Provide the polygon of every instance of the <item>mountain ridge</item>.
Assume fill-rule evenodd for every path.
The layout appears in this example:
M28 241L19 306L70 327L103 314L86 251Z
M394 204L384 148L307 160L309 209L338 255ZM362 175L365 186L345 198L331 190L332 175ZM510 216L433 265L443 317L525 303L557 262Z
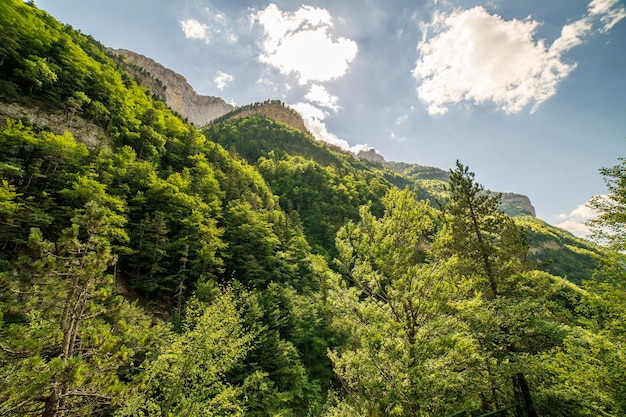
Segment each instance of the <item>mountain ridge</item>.
M183 76L148 57L129 50L107 48L108 53L112 56L121 67L135 77L139 83L165 102L170 108L188 120L197 127L205 126L213 120L233 110L235 106L225 102L222 98L211 96L206 96L198 94Z
M231 119L259 115L282 123L298 130L305 135L314 136L307 127L301 115L294 109L278 100L273 100L236 107L228 104L220 97L199 96L183 76L151 59L140 54L124 49L109 49L109 53L118 57L117 62L135 77L139 83L159 97L175 111L198 127ZM414 179L433 179L447 181L449 173L443 169L402 162L388 161L373 148L350 154L356 158L379 164L401 174L408 175ZM506 191L502 196L502 208L505 213L512 215L525 215L536 216L536 211L529 198L521 194Z

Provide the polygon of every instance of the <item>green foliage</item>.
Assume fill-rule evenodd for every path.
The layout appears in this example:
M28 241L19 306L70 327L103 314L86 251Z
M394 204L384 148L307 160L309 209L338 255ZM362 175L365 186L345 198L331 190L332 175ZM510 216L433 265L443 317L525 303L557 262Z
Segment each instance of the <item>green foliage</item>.
M20 257L2 277L3 293L15 295L3 299L1 306L4 319L0 328L3 342L0 346L0 360L2 372L0 391L4 400L0 407L2 414L17 415L25 414L58 415L67 409L74 415L101 415L113 403L126 396L127 386L119 376L122 371L133 373L133 357L151 346L149 319L129 306L114 290L113 276L107 273L115 259L108 239L119 235L119 217L91 201L83 211L73 218L71 226L64 230L57 244L44 240L40 229L32 229L28 241L30 255Z
M379 220L366 208L362 208L359 224L350 223L342 228L337 239L341 265L355 287L336 290L333 301L337 310L337 326L350 329L350 341L330 355L336 372L348 394L347 401L361 413L369 416L398 415L446 415L460 405L474 409L479 403L480 388L484 385L476 369L481 360L474 342L468 336L466 326L453 315L450 304L455 297L455 284L436 263L427 262L429 241L434 231L434 211L425 203L415 201L415 194L405 191L391 190L384 200L385 213Z
M602 168L600 172L610 193L606 196L597 196L591 200L589 207L596 210L600 213L597 219L591 221L590 224L594 230L594 237L599 241L608 243L614 249L618 251L624 251L626 248L626 239L623 232L626 221L626 158L620 158L620 164L607 168Z
M585 240L574 236L566 231L550 226L541 220L527 216L514 218L516 224L524 229L529 243L529 259L539 265L547 272L553 275L564 277L575 284L580 285L585 281L591 279L600 265L600 259L608 255L604 249Z
M250 163L255 165L273 192L279 196L280 207L288 213L297 213L309 242L315 252L333 257L336 253L333 246L336 232L348 220L357 220L359 206L371 202L377 211L381 210L380 199L392 184L384 173L368 169L351 155L334 150L290 127L260 116L250 116L213 124L204 130L207 137L229 149L234 149Z
M145 371L135 386L136 396L117 414L123 416L159 415L218 416L226 415L239 416L247 415L243 388L230 384L226 375L237 367L241 365L259 330L243 328L241 314L236 304L232 292L226 291L218 296L208 305L192 298L187 306L181 334L173 334L155 358L145 365Z
M517 401L526 404L518 413L531 414L529 396L538 415L625 415L624 338L626 318L623 255L594 247L529 217L513 220L499 211L499 199L474 182L474 174L460 164L449 176L436 169L373 164L361 161L282 124L259 116L218 121L201 133L177 117L110 60L101 44L59 23L31 4L10 0L0 2L0 97L72 119L85 118L101 127L107 139L86 146L70 134L56 135L27 121L7 120L0 129L0 415L308 415L446 415L462 409L478 415ZM601 219L619 233L623 168L604 170L615 197ZM571 281L537 270L531 260ZM439 211L427 202L449 200ZM590 281L596 264L603 266Z

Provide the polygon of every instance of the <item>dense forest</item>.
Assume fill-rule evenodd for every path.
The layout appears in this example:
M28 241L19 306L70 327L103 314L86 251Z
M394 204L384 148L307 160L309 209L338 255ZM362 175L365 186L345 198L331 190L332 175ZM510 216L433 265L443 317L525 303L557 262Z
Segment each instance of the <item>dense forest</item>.
M200 130L186 122L117 65L99 42L62 24L30 2L0 1L0 107L15 106L65 122L67 130L35 122L28 117L7 117L0 121L0 416L482 416L626 416L626 273L625 266L626 160L601 170L611 194L592 203L603 214L593 223L600 246L574 237L529 216L511 217L503 212L500 195L486 190L460 161L444 178L430 178L358 160L281 123L259 116L223 118ZM96 127L97 141L70 132L77 119Z

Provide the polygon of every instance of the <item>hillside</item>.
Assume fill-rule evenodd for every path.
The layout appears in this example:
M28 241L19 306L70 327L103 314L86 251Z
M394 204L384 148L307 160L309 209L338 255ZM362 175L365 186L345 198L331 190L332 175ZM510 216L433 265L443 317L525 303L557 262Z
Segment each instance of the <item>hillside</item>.
M0 197L0 416L325 416L408 416L480 415L508 407L525 416L620 416L626 412L624 333L623 255L583 242L530 216L511 217L503 212L500 197L485 190L462 163L449 170L363 160L314 139L299 124L298 115L277 102L253 104L215 118L201 130L167 101L177 84L159 85L153 74L119 61L106 46L62 23L31 3L9 0L0 2Z

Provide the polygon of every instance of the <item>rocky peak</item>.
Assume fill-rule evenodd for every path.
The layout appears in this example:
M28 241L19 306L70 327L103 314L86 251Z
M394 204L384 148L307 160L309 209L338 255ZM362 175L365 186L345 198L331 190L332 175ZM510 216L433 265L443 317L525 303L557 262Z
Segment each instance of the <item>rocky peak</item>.
M109 49L110 54L117 58L117 63L136 78L140 84L162 99L170 108L198 127L205 126L213 120L233 110L234 106L217 97L198 95L183 76L169 69L149 58L134 52L122 49Z
M503 212L512 216L527 215L531 216L536 217L535 209L530 200L527 196L514 193L502 193L502 197L501 208Z
M313 136L307 128L301 115L297 111L278 100L269 100L264 102L251 104L238 107L218 120L221 121L241 117L245 117L257 115L280 122L300 131L304 134Z
M375 148L370 148L367 150L361 150L356 154L357 158L361 159L365 159L365 160L378 163L383 164L386 162L383 156L378 153Z

